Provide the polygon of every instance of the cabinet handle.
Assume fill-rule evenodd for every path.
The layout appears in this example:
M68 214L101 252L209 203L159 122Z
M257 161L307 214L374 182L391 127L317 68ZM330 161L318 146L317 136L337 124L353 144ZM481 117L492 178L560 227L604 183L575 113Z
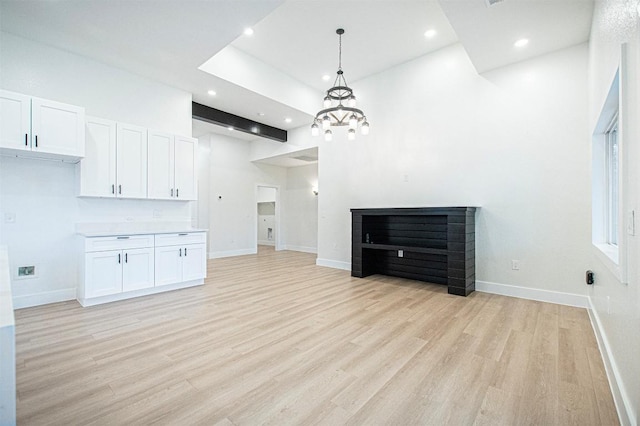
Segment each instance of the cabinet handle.
M112 194L115 194L115 184L112 184Z
M131 237L127 236L118 236L117 239L128 239Z
M122 194L122 185L118 185L118 194Z
M188 233L179 233L178 236L184 236L188 235Z
M176 198L180 197L179 196L179 189L176 188Z
M38 137L36 134L35 139L35 146L37 149L38 145Z
M185 246L184 254L185 252L185 258L187 255L187 249Z
M125 253L125 263L128 263L128 253Z
M28 146L28 135L29 134L25 133L25 146Z
M170 191L170 196L173 197L173 194L174 190L172 187Z
M121 254L118 254L118 262L120 265L121 261Z
M179 256L182 257L182 248L180 248L179 251Z

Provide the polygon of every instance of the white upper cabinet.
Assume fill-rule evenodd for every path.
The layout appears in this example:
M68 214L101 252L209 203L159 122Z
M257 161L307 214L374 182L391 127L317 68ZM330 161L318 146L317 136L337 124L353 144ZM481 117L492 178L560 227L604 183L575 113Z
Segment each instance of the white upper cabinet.
M30 151L31 129L30 130L31 118L31 97L16 93L5 91L0 91L0 147L13 149Z
M84 108L44 99L37 98L2 90L0 94L0 147L4 153L28 157L52 158L68 161L76 161L85 155Z
M117 145L116 152L117 178L116 193L119 198L147 198L147 132L146 128L127 124L117 123Z
M197 169L196 158L198 142L195 138L175 136L175 147L174 151L175 155L175 186L176 198L180 200L197 200Z
M174 180L174 136L170 134L154 131L149 131L148 136L148 197L156 199L173 199L175 195Z
M197 199L196 161L197 139L179 136L175 136L161 132L149 131L148 183L148 197L156 199L193 200Z
M80 171L81 175L80 184L80 196L116 197L116 122L93 117L87 117L86 124L86 134L85 157L80 163Z

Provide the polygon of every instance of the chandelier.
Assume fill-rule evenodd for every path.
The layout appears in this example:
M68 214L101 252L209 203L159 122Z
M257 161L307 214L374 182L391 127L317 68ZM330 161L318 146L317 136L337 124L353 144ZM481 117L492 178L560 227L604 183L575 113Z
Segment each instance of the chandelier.
M356 99L351 88L347 84L341 65L342 44L341 39L344 29L339 29L335 30L339 37L339 64L336 78L333 87L327 90L324 100L324 108L317 113L311 126L311 131L313 136L318 136L322 128L326 141L332 140L332 132L330 128L333 126L348 126L348 140L355 140L356 132L359 124L361 133L366 136L369 132L369 124L362 110L355 108L356 104Z

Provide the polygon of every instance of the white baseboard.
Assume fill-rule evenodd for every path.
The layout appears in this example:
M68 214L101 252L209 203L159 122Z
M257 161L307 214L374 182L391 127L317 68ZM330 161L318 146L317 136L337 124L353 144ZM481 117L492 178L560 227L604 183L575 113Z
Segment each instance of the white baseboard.
M286 250L295 251L309 253L317 254L317 248L315 247L300 246L294 245L286 245L281 249Z
M632 409L629 397L624 387L622 376L618 368L612 353L611 348L601 323L599 315L589 297L589 303L588 312L604 364L610 387L621 425L637 425L637 419Z
M18 296L13 296L13 301L14 309L18 309L43 305L48 304L72 300L76 300L76 288L68 288L64 289L33 294Z
M83 307L93 306L96 305L148 295L181 289L205 284L204 283L204 279L199 279L190 281L155 287L111 295L87 299L77 299Z
M338 261L334 260L316 258L316 265L326 267L350 271L351 269L351 263L349 262Z
M259 245L275 246L275 242L274 241L264 240L260 240L256 243Z
M223 258L227 257L231 257L244 255L255 254L257 253L256 249L241 249L237 250L224 251L212 252L209 253L209 259Z
M580 295L547 290L530 288L510 285L483 281L476 281L476 290L482 292L502 295L520 298L564 305L584 308L588 308L588 297L585 295Z

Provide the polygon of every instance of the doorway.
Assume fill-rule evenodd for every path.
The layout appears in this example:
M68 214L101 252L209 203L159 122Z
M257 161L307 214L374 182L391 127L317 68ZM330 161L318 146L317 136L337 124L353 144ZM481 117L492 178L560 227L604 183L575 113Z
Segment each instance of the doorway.
M266 185L257 185L256 194L256 251L259 246L268 246L272 247L276 250L280 250L280 214L279 191L279 187Z

